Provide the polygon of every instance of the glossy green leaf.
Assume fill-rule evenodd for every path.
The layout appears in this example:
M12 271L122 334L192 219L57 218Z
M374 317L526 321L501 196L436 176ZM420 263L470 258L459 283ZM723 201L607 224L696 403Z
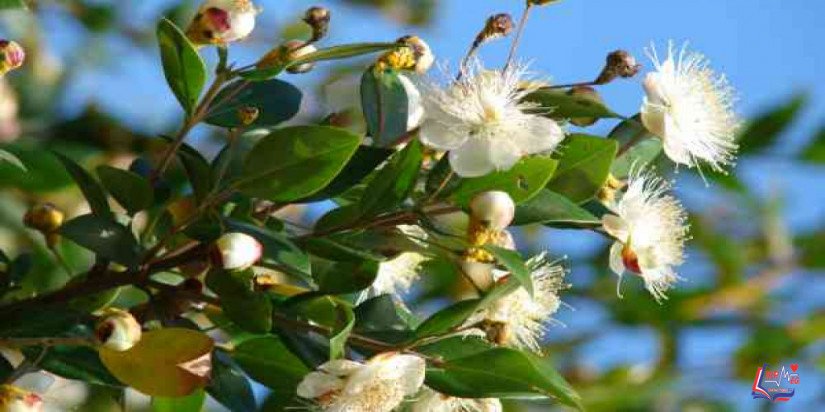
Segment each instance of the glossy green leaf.
M127 266L133 267L140 263L141 248L131 231L125 227L109 219L91 215L82 215L66 222L60 229L60 234L105 259L114 261Z
M813 140L811 142L803 151L801 156L803 160L814 163L825 164L825 126L823 126L817 133Z
M326 296L312 299L299 302L296 306L292 307L299 315L315 324L323 325L329 328L333 332L328 336L329 342L329 359L335 359L342 358L345 353L345 345L354 325L355 319L352 308L349 304L341 300Z
M360 89L362 109L367 126L368 135L372 137L375 143L380 146L392 146L396 140L408 131L408 112L409 108L407 92L400 77L404 75L392 70L380 71L368 68L362 77Z
M223 353L217 352L213 355L213 363L212 376L207 389L208 394L222 405L232 412L243 412L255 410L256 404L254 394L250 382L241 370Z
M416 346L415 350L426 355L437 357L447 361L459 358L470 356L488 351L496 347L484 338L474 335L462 336L458 335L442 339L432 343Z
M250 270L236 273L218 270L211 270L206 278L206 285L221 298L221 306L226 316L239 327L251 333L262 334L268 333L272 327L272 315L273 305L267 294L262 292L257 292L252 289L252 282L254 275Z
M773 108L758 116L744 127L739 134L739 154L745 154L759 152L773 146L779 137L791 126L808 102L808 96L804 94L798 94L789 100Z
M503 398L542 395L554 398L564 404L582 410L580 398L565 380L555 370L548 360L533 354L507 348L494 348L489 350L462 357L456 357L447 361L440 365L428 368L426 379L427 385L443 393L460 397L494 397Z
M0 149L0 163L6 162L16 167L25 173L27 170L25 166L19 158L10 152Z
M242 73L242 77L249 80L258 81L269 79L276 76L289 67L319 61L343 59L354 57L366 54L374 53L398 47L397 43L360 43L356 44L342 45L320 49L313 53L308 54L292 61L289 65L285 65L262 69L256 69Z
M322 126L299 126L276 130L259 141L245 159L243 173L237 184L242 191L252 196L264 198L276 202L290 202L313 194L325 187L338 175L358 148L361 138L346 130ZM296 176L303 177L296 180Z
M277 337L269 336L246 340L238 345L232 353L233 358L252 379L270 388L277 388L287 386L295 388L300 381L310 370L301 360L292 353Z
M215 183L210 164L196 149L184 143L180 148L177 153L178 158L183 166L186 173L194 195L198 203L202 202L205 198L213 189Z
M17 188L27 192L38 193L47 192L64 188L72 184L72 179L63 166L52 153L42 147L14 143L5 145L0 145L0 149L14 156L22 162L26 169L25 173L16 165L7 161L0 161L0 189Z
M410 325L408 321L408 317L401 315L405 309L395 302L393 295L385 294L368 299L355 307L354 312L356 319L355 330L362 333L396 331L406 331L410 330Z
M493 254L499 264L503 265L510 273L528 292L532 297L533 293L533 283L531 274L520 254L516 251L492 245L486 245L485 249Z
M152 206L153 202L153 190L149 182L139 175L129 171L104 165L97 168L97 173L103 185L117 202L127 210L130 215L133 215Z
M140 342L128 351L118 352L105 348L99 350L101 360L116 378L137 390L151 396L170 397L187 396L208 384L211 368L211 354L214 344L213 340L205 334L194 330L178 328L165 328L143 332Z
M24 314L18 311L6 312L0 311L0 336L7 337L33 338L63 336L78 324L82 324L88 315L64 306L53 306L51 307L38 307L27 309Z
M316 282L321 292L328 294L342 294L358 292L367 288L372 285L377 275L380 263L373 260L366 259L359 261L354 261L336 262L315 275Z
M477 194L482 192L496 190L507 192L517 205L527 201L541 191L557 171L558 161L547 156L538 155L525 158L520 161L508 171L494 172L485 176L476 178L461 179L451 198L457 205L467 206L472 198Z
M192 394L181 397L154 397L151 402L152 412L200 412L205 404L206 394L203 389L197 389Z
M247 107L253 107L259 110L257 120L247 127L269 127L277 125L294 117L299 111L303 95L300 90L291 84L277 79L272 79L264 81L251 83L246 81L238 81L225 86L217 96L214 102L221 102L205 120L208 124L229 128L244 126L238 115L238 110Z
M479 309L480 298L460 301L437 312L425 320L415 331L415 336L419 338L430 336L436 336L444 334L460 326L473 314Z
M309 256L294 244L284 235L265 228L234 220L229 219L224 222L229 230L248 234L256 238L263 246L263 254L262 263L276 267L290 274L300 277L305 280L309 279L311 271Z
M123 387L123 384L114 377L101 362L97 351L90 347L76 346L57 346L50 348L38 365L47 371L63 378L83 381L91 384ZM38 358L41 348L30 348L25 351L28 358Z
M555 225L569 225L579 227L584 227L597 226L601 224L600 219L567 198L548 189L544 189L528 201L517 206L514 220L512 224L516 226L526 225L536 223L540 223L552 226Z
M160 53L165 76L169 86L187 114L191 114L195 108L206 80L206 66L195 48L182 31L169 20L164 18L159 23L157 29L157 35L160 48Z
M617 156L611 167L611 172L613 176L619 179L625 179L633 168L642 168L652 163L659 157L663 149L662 139L649 133L640 122L640 117L637 115L632 118L622 122L613 129L608 136L608 138L615 139L622 145L633 143L631 147Z
M303 203L313 202L332 198L343 193L363 180L388 158L396 152L392 149L361 145L344 168L327 186L318 192L306 198L299 200Z
M580 134L574 134L567 137L559 150L560 156L558 168L548 184L547 188L568 198L577 203L582 203L594 197L603 186L607 179L612 164L618 150L618 144L615 140Z
M463 180L453 173L452 168L449 162L449 156L443 156L428 173L425 185L426 192L431 196L437 192L436 198L441 199L447 197L453 193L460 183Z
M415 140L408 144L405 148L392 157L390 161L382 168L368 186L360 203L360 209L362 216L371 217L392 210L405 201L413 189L417 180L423 159L422 144Z
M621 118L621 116L612 111L603 104L595 100L580 96L572 96L560 90L545 89L541 89L526 96L524 100L539 104L540 108L536 110L550 118L561 120L576 118Z
M71 159L59 153L54 154L61 162L79 187L90 207L94 215L104 218L110 218L113 216L109 206L105 191L99 183L83 168Z

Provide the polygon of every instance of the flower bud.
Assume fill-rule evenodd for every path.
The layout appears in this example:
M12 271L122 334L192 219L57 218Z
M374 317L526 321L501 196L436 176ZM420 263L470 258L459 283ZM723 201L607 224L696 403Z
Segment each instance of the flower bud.
M6 40L0 40L0 77L11 71L21 67L25 59L25 51L17 42Z
M600 74L594 83L599 85L609 83L617 77L628 78L635 76L642 67L631 54L623 50L616 50L607 55L605 66Z
M290 40L277 47L266 54L256 65L257 68L262 69L270 68L285 65L297 59L317 51L315 46L299 40ZM286 68L289 73L296 74L305 73L311 71L314 67L314 63L303 63Z
M603 104L603 100L596 90L589 86L574 86L567 91L568 95L585 99L599 104ZM569 123L582 127L589 126L595 124L599 119L595 117L580 117L576 118L571 118Z
M63 213L54 205L50 203L43 203L31 207L24 216L24 223L26 226L39 231L45 234L49 234L54 233L61 227L65 217Z
M397 40L397 42L409 46L413 51L415 60L414 71L420 74L426 73L434 63L435 58L428 44L420 38L416 36L405 36Z
M315 6L308 9L305 14L303 21L311 27L313 32L310 42L316 42L326 36L331 18L331 14L329 9L319 6Z
M429 46L417 36L405 36L398 39L397 43L404 46L386 53L379 58L376 64L375 69L381 71L386 69L403 70L411 70L423 75L432 65L435 59Z
M508 227L514 218L515 210L515 205L508 193L500 191L482 192L474 197L470 203L471 217L476 220L482 223L489 228L497 231L501 231Z
M260 114L260 110L256 107L250 106L246 106L238 109L237 114L238 118L243 126L249 126L255 122L258 118Z
M258 10L251 0L207 0L200 7L195 17L186 30L186 36L196 45L218 44L225 44L244 39L253 31Z
M95 335L99 343L104 347L114 351L122 352L127 351L133 347L141 338L141 327L133 315L126 311L112 308L107 310L105 315L97 324L95 330Z
M41 397L35 393L26 391L10 385L0 385L0 411L7 412L39 412L44 410L43 402Z
M548 5L560 1L558 0L527 0L527 4L530 5L535 5L539 6Z
M215 243L212 254L214 263L226 270L234 271L247 269L253 265L261 258L263 251L263 246L252 236L242 233L235 232L225 234L218 239Z
M509 35L508 34L514 29L514 24L511 16L506 13L501 13L489 17L484 28L477 36L472 47L477 47L486 41Z

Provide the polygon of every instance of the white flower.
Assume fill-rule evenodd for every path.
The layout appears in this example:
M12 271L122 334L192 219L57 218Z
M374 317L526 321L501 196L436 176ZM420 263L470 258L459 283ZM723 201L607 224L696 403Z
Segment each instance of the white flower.
M374 296L385 294L391 294L398 295L407 293L415 280L419 277L419 273L421 266L427 259L424 255L414 252L404 252L395 257L380 263L378 273L369 291L369 295Z
M737 146L735 136L740 123L733 110L734 94L725 77L714 73L708 66L706 58L699 53L689 52L683 47L678 56L674 56L674 48L670 43L666 60L660 61L654 49L647 51L657 70L646 75L643 85L646 93L641 109L641 120L649 131L663 139L664 151L675 163L697 168L700 163L707 163L712 169L720 171L722 167L732 163Z
M413 405L411 412L502 412L502 407L501 402L497 399L493 398L473 399L458 398L443 394L426 387L425 387Z
M234 232L225 234L215 241L215 246L213 254L215 262L225 269L232 271L248 269L261 258L263 251L263 246L253 237L247 234Z
M142 334L141 326L130 312L112 308L107 310L104 318L96 325L95 334L98 340L102 346L112 350L120 352L127 351L133 347L140 341Z
M16 387L9 385L0 385L0 411L7 412L37 412L42 411L44 407L43 402L40 396L32 392L25 391Z
M319 370L306 375L297 388L297 393L300 397L314 400L322 410L329 412L354 412L358 411L381 412L389 412L401 404L405 397L415 394L423 386L426 362L420 357L395 353L386 353L375 356L364 364L347 360L332 360L320 366Z
M626 192L620 196L619 200L608 205L613 214L606 214L602 219L604 230L617 240L610 249L610 268L621 277L626 269L640 275L644 280L646 287L658 302L666 298L664 292L671 288L673 283L680 279L673 269L684 261L684 245L688 235L688 227L686 223L686 213L676 198L666 194L670 187L665 181L651 173L640 171L633 171L630 175Z
M500 344L539 351L541 347L539 343L545 332L547 323L562 304L557 293L568 286L564 283L565 269L561 266L548 261L546 256L543 252L527 261L528 267L532 269L531 275L535 292L532 297L524 288L520 288L495 302L490 306L473 315L464 324L470 325L482 322L491 322L501 324L504 330L497 338Z
M496 170L508 170L525 155L553 150L564 139L564 132L556 122L535 113L540 108L534 103L523 103L522 99L538 87L522 83L526 68L515 65L504 71L485 70L479 63L475 63L462 79L443 88L431 83L424 88L423 95L426 117L420 132L421 141L432 148L450 151L449 158L453 170L462 177L474 177L481 176Z
M515 211L515 204L507 192L500 191L491 191L481 193L473 197L469 205L472 217L477 220L484 223L491 229L499 231L506 229L513 222Z
M200 7L197 14L187 29L187 35L194 44L224 44L244 39L254 30L256 17L259 12L251 0L207 0Z

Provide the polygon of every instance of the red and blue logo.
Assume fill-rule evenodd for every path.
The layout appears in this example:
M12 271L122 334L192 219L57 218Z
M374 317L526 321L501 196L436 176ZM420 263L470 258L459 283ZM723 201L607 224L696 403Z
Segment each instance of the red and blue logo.
M752 388L752 395L754 399L762 398L767 399L773 402L784 402L789 400L794 395L795 391L790 385L797 385L800 381L798 371L798 364L791 364L788 370L784 365L778 370L774 370L768 369L768 364L764 364L763 366L758 368Z

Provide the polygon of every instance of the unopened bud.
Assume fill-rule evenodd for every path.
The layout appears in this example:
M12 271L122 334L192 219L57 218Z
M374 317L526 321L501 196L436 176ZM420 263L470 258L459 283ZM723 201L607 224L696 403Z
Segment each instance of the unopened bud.
M249 126L253 124L258 118L260 114L260 110L256 107L250 106L246 106L238 109L237 114L238 118L243 126Z
M303 20L312 28L313 33L310 42L315 42L326 36L331 18L331 14L329 9L319 6L315 6L308 9L306 12Z
M44 410L43 399L35 393L26 391L10 385L0 385L0 411L5 412L39 412Z
M256 65L257 68L262 69L270 68L280 66L287 65L302 57L317 51L315 46L299 40L290 40L277 47L266 54ZM314 68L314 63L305 63L289 66L286 70L290 73L297 74L309 72Z
M244 39L254 30L256 17L259 11L251 0L207 0L200 6L196 15L186 30L186 36L196 45L218 44L225 44Z
M514 28L514 24L511 16L506 13L501 13L489 17L484 28L477 36L474 42L474 47L478 47L483 43L487 41L508 35Z
M376 70L381 71L387 69L415 71L420 74L426 73L433 64L435 59L429 46L423 40L416 36L405 36L398 39L397 43L404 46L386 53L379 58L375 66Z
M398 43L404 44L410 47L414 53L415 63L413 68L415 72L422 74L428 71L434 62L435 58L428 44L420 38L416 36L405 36L399 39L398 38Z
M589 86L574 86L567 91L567 94L571 96L585 99L601 105L604 103L601 97L595 89ZM582 127L589 126L595 124L599 119L595 117L580 117L576 118L571 118L569 123Z
M506 192L498 191L482 192L474 197L470 203L471 217L476 220L482 223L489 228L498 231L503 230L510 225L514 217L515 211L515 205L511 197Z
M116 309L107 309L106 313L98 323L95 329L95 336L98 342L104 347L114 351L122 352L127 351L133 347L140 341L142 333L140 325L132 314L124 310Z
M256 263L261 257L263 253L263 246L252 236L242 233L235 232L225 234L218 239L215 243L212 254L214 263L226 270L234 271L247 269Z
M642 67L631 54L623 50L616 50L607 55L605 66L599 76L594 82L596 84L607 84L617 77L628 78L635 76Z
M0 77L11 71L16 69L22 66L25 60L25 51L17 42L6 40L0 40Z
M62 225L64 221L64 214L54 205L50 203L42 203L34 206L28 210L24 217L24 223L26 226L39 231L44 234L51 234L56 232Z
M527 4L530 5L535 5L540 6L547 5L561 1L559 0L527 0Z

